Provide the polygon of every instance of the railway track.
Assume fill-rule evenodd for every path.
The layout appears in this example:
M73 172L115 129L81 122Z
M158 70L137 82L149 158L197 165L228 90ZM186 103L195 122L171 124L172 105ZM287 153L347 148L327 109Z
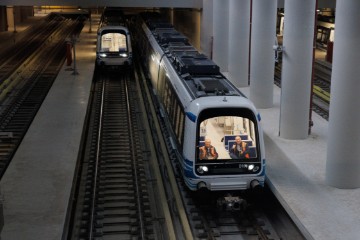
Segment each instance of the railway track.
M282 212L281 221L287 225L288 229L284 229L284 226L279 226L275 223L273 218L269 217L263 208L263 203L259 204L255 202L261 202L257 199L261 198L277 202L273 196L263 194L255 195L256 201L253 200L254 196L248 193L243 194L244 200L241 210L235 211L229 211L218 207L216 202L221 193L198 192L198 193L191 192L182 184L180 184L181 194L189 220L194 239L214 239L221 240L241 239L252 240L278 240L283 239L284 233L292 232L294 239L304 239L300 233L282 208L277 208L277 212Z
M27 130L46 96L54 81L65 57L64 49L65 37L81 30L82 26L81 22L66 21L62 26L51 32L52 41L48 42L45 38L46 44L41 44L41 49L37 49L29 55L27 51L23 54L28 57L24 60L22 57L20 63L15 64L14 68L7 67L3 68L3 77L0 83L1 94L0 121L0 179L4 174L7 167L10 163ZM10 62L14 62L13 58ZM21 52L16 55L21 55ZM5 65L9 64L8 61Z
M69 223L69 230L67 239L167 239L162 236L167 235L169 231L164 228L164 219L162 205L166 205L166 200L159 200L156 179L153 175L150 164L151 160L149 147L150 143L147 140L140 108L140 100L133 75L130 71L120 73L109 72L96 73L96 77L90 110L85 145L85 150L82 158L76 193L76 202L72 210L72 219Z
M325 119L328 120L329 118L330 92L331 90L331 73L332 69L331 64L328 63L323 61L315 61L315 66L314 64L315 71L315 75L313 89L313 110Z
M53 15L48 17L37 26L32 28L31 27L32 31L28 33L28 36L21 41L9 48L0 55L0 84L9 78L12 73L22 65L25 64L26 66L26 61L37 51L50 39L53 37L60 28L64 20L65 19L59 16Z

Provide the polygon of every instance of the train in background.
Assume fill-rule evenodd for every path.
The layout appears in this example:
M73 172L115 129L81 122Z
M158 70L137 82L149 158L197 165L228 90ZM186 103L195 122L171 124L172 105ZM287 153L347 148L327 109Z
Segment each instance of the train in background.
M111 67L132 66L132 53L131 36L128 28L126 25L126 20L124 15L121 9L115 8L105 8L105 9L101 18L100 25L97 34L96 61L97 65L103 68L107 67Z
M159 110L170 134L170 140L173 150L178 158L178 162L182 177L187 187L194 192L203 189L211 191L236 191L256 188L264 185L266 164L263 134L259 115L252 102L241 93L220 71L219 67L205 55L200 53L191 45L186 37L174 29L172 25L163 21L157 13L141 13L135 20L133 35L135 36L144 65L147 70L153 89L159 104ZM207 153L203 151L210 141L213 148ZM240 138L244 144L239 146L234 143ZM234 157L233 152L237 152Z

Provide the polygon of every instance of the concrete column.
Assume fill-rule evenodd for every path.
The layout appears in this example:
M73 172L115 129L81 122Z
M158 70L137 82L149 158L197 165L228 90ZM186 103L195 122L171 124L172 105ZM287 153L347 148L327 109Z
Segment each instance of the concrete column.
M6 6L0 6L0 32L8 31L6 30L8 29L7 22L7 15Z
M200 16L201 14L199 10L195 9L188 10L180 9L174 9L173 19L173 23L176 29L187 37L188 37L190 42L196 49L200 49Z
M228 63L229 78L236 87L244 87L248 86L249 58L250 24L250 0L230 0L229 17L229 65Z
M159 11L160 13L169 23L174 24L174 18L173 14L174 16L173 9L171 8L160 8Z
M15 24L14 13L14 8L12 7L7 7L6 12L8 28L8 31L12 31L16 30L14 28Z
M174 10L172 7L169 11L169 19L170 23L174 25Z
M34 10L32 6L22 6L24 7L20 7L20 16L21 22L24 22L25 21L30 17L34 16Z
M200 28L201 33L200 40L200 50L210 58L212 58L212 49L213 39L212 41L213 35L213 0L203 0L203 7L201 15L201 24Z
M277 7L277 0L253 0L252 5L252 22L251 35L250 80L250 98L258 108L269 108L273 106L273 95L274 77L275 55L273 48L276 40L276 29Z
M289 139L305 139L308 135L311 86L312 71L313 51L314 25L315 20L316 0L287 0L285 3L285 17L284 21L285 25L284 30L283 45L285 49L283 54L281 92L280 119L280 136Z
M228 72L228 57L229 47L228 49L229 43L229 0L214 0L213 3L213 34L214 38L213 43L213 59L219 66L222 72Z
M358 64L360 57L360 30L359 26L360 20L360 0L337 0L336 7L336 15L333 63L331 85L331 96L329 122L329 133L327 149L326 176L326 181L329 185L340 188L360 188L360 147L359 143L360 135L360 110L359 112L360 100L359 96L360 84L359 78L360 74L360 69Z
M201 11L193 9L192 14L193 23L191 24L195 27L194 28L195 31L193 32L194 36L194 46L198 49L200 49L200 42L201 34L200 36L201 22Z

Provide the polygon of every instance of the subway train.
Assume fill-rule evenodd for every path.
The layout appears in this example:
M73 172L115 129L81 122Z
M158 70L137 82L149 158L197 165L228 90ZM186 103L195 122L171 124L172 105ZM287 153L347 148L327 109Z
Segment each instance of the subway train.
M130 32L126 26L126 23L124 15L121 10L115 9L106 9L102 15L100 24L97 35L96 62L98 66L103 67L109 67L132 66L132 49Z
M252 102L241 93L220 71L219 67L213 61L193 47L189 42L188 38L179 32L170 24L162 20L158 13L140 13L134 21L134 29L132 33L136 39L144 66L159 104L159 111L170 133L170 140L173 150L178 157L178 163L184 183L192 191L204 190L209 191L234 191L260 188L264 185L266 164L263 134L260 115L257 111Z

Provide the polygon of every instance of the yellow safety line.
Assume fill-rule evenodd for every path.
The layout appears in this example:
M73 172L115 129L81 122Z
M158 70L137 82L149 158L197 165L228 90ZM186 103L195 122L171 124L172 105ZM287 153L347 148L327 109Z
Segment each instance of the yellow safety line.
M315 95L328 102L330 102L330 93L324 90L318 86L314 85L313 88L313 92Z

